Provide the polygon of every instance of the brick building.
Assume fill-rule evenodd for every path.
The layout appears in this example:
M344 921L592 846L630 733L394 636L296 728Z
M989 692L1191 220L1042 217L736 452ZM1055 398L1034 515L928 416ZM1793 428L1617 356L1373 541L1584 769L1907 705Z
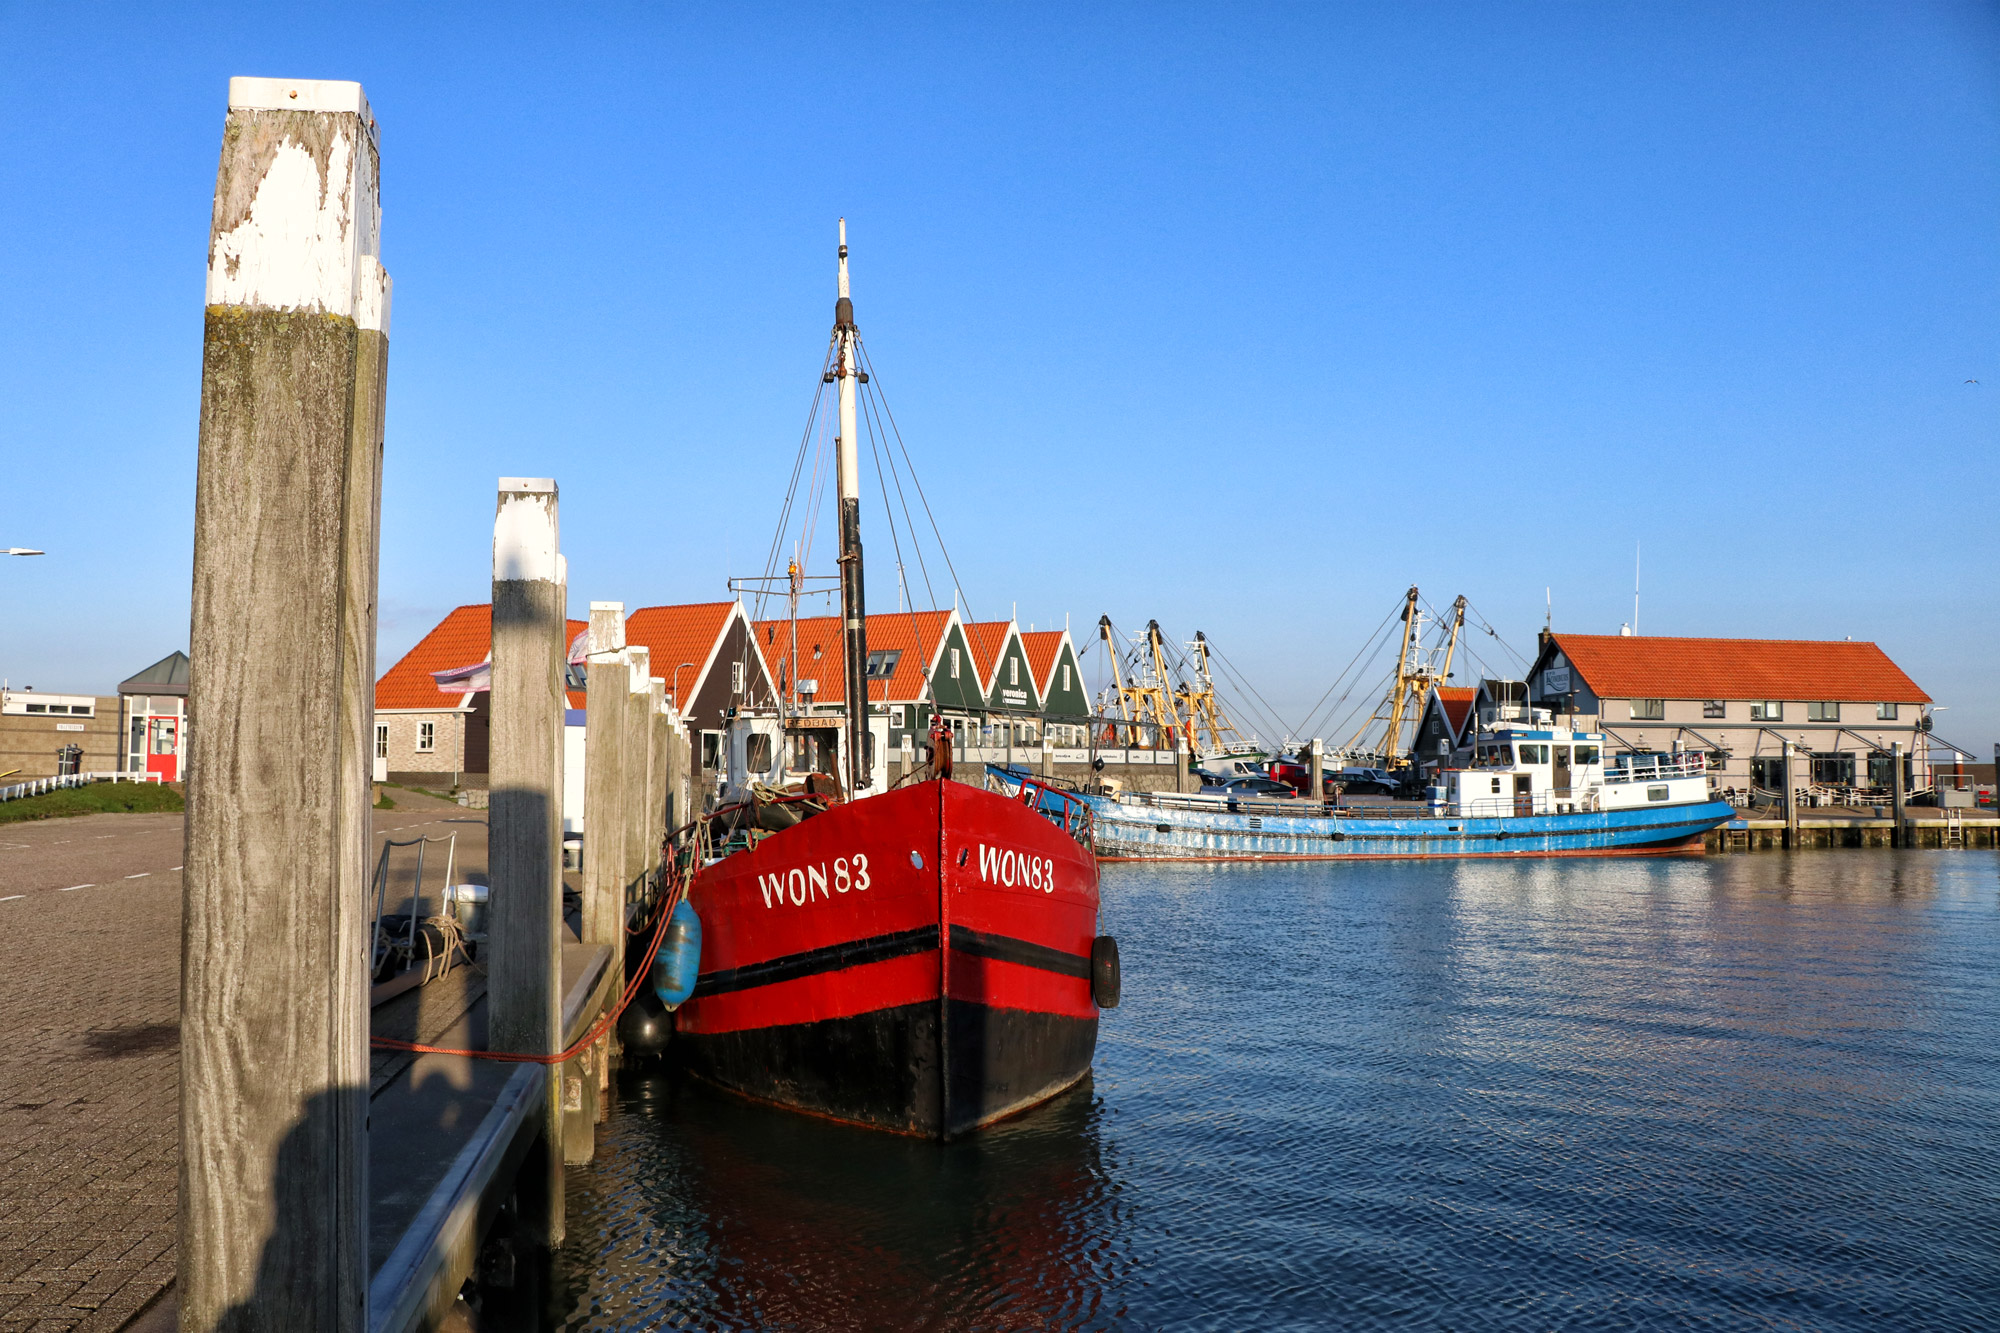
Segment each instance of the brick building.
M1608 744L1629 751L1705 750L1714 787L1763 790L1885 788L1892 782L1891 746L1899 743L1906 758L1904 780L1913 789L1932 785L1926 752L1930 697L1873 642L1605 636L1545 633L1527 684L1532 706L1605 734Z

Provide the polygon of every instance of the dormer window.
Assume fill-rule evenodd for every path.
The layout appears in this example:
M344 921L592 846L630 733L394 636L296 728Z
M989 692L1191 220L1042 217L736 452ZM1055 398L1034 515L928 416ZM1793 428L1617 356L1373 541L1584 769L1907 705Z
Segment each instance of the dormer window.
M865 670L866 677L873 679L888 678L894 674L901 656L901 650L872 650L869 654Z

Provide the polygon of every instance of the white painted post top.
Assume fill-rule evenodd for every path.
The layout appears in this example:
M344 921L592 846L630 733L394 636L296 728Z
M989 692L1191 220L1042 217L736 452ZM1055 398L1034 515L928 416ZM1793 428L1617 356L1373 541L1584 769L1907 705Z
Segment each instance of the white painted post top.
M230 78L228 105L230 109L263 110L287 110L358 114L373 127L372 115L362 87L358 82L335 80L292 80L239 76Z
M628 645L627 652L631 670L629 685L630 693L637 695L649 694L650 664L650 648L643 645Z
M594 601L589 604L589 650L593 657L622 650L625 646L624 603L614 601Z
M535 580L564 583L566 572L559 551L558 496L554 480L499 478L493 552L493 577L495 581Z

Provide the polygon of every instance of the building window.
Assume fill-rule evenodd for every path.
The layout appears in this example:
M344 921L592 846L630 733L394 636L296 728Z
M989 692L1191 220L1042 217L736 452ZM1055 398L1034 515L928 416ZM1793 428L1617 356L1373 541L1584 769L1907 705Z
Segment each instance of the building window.
M1664 699L1632 699L1630 703L1630 717L1636 720L1664 720Z
M1876 705L1876 719L1890 721L1897 720L1898 714L1898 707L1896 703L1883 702Z
M872 650L868 657L864 674L869 678L887 678L894 674L901 655L901 650L885 650Z
M1809 721L1824 722L1838 722L1840 718L1840 706L1838 702L1828 701L1817 701L1807 703L1807 716Z
M949 650L949 674L952 679L958 679L960 675L960 650L955 647Z
M1071 689L1071 669L1068 664L1064 664L1062 671L1062 688L1065 692ZM1888 707L1894 708L1893 704Z
M151 735L150 752L154 755L171 755L176 753L175 742L176 723L171 719L151 719Z
M906 716L905 707L901 705L893 705L890 710L890 719L892 728L900 730L905 728L905 723Z
M1726 715L1726 708L1725 701L1719 700L1704 701L1702 716L1706 719L1724 719Z
M1753 787L1770 791L1783 792L1785 785L1785 760L1781 757L1752 757L1750 761L1751 781Z
M429 722L421 722L418 726L418 732L415 748L417 753L429 753L435 751L435 723Z
M1825 752L1812 754L1811 763L1811 780L1817 784L1836 786L1854 786L1856 768L1855 757L1852 753Z
M718 731L705 731L701 732L701 762L704 770L713 771L720 766L722 733Z
M378 724L375 728L375 743L374 758L386 760L388 756L389 740L389 728L387 724Z
M1778 701L1752 701L1750 708L1751 721L1776 722L1783 720L1783 703Z

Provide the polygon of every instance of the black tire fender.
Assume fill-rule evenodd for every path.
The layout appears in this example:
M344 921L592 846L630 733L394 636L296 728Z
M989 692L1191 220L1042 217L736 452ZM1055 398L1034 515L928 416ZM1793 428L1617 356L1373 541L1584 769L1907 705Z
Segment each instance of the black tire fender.
M1093 1002L1101 1009L1114 1009L1120 1004L1122 985L1119 953L1116 939L1108 934L1093 938L1090 957L1090 979Z

